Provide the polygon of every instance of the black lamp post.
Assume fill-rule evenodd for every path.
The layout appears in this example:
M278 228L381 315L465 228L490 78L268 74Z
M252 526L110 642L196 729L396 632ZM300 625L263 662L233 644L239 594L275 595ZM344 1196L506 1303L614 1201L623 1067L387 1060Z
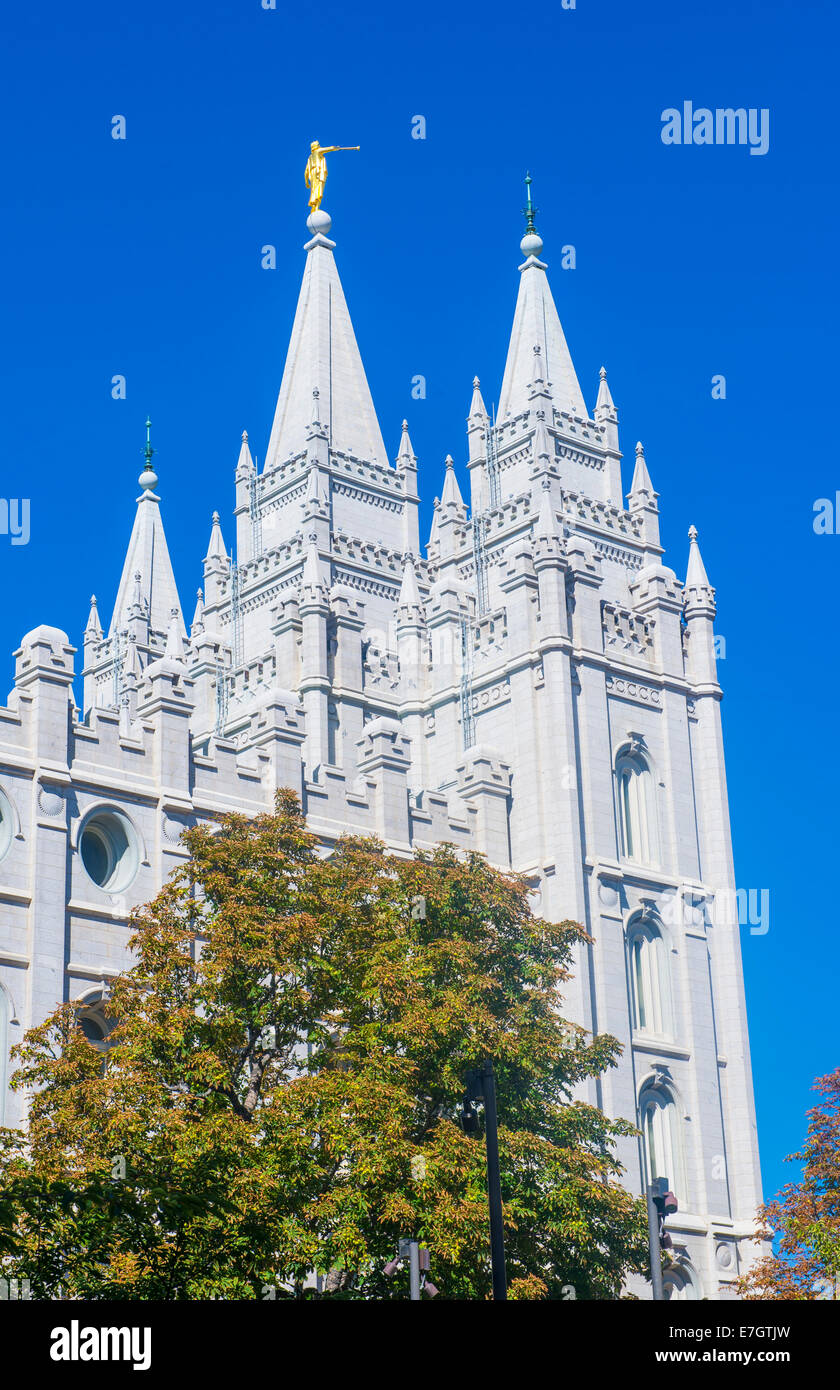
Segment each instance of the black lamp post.
M482 1099L485 1110L485 1127L493 1298L493 1300L507 1300L499 1157L495 1080L492 1062L488 1058L480 1068L467 1073L467 1091L463 1106L462 1123L466 1132L476 1132L478 1126L477 1117L472 1102Z

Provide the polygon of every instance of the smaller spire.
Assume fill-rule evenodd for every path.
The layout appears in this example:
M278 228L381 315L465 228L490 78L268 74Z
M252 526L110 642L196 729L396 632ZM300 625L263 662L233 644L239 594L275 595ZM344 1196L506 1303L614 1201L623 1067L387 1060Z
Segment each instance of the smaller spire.
M692 589L711 588L699 548L697 527L691 525L688 532L690 543L690 548L686 579L686 589Z
M170 610L170 619L164 655L165 659L185 664L185 652L182 633L182 627L179 610L174 607Z
M191 627L191 636L195 636L204 631L204 609L203 592L200 586L197 591L197 600Z
M322 576L318 549L315 537L310 537L310 542L305 559L301 577L301 589L320 590L326 594L326 587Z
M153 492L158 483L158 477L152 467L152 458L156 452L151 443L151 421L148 415L145 423L146 433L146 442L144 448L145 467L138 479L139 485L146 491Z
M441 501L442 508L452 504L463 509L464 504L455 472L453 456L447 454L445 461L445 478Z
M223 538L220 523L219 513L215 510L212 515L212 522L211 535L206 559L217 558L227 562L228 557Z
M596 421L608 420L617 423L617 413L608 382L606 368L602 366L599 374L600 380L594 415Z
M535 538L543 537L554 538L559 537L560 533L558 528L556 514L552 500L550 480L545 476L542 481L540 508L534 532Z
M243 430L241 438L241 446L236 469L236 478L239 479L254 472L255 466L250 451L247 430Z
M410 556L406 554L400 592L397 607L397 617L399 622L401 617L408 621L421 619L424 614L413 562Z
M94 639L100 639L102 636L102 629L98 613L97 600L95 595L91 595L90 604L90 611L85 629L85 637L87 640Z
M635 446L636 462L629 496L646 493L652 498L657 496L653 488L646 462L643 444L640 440Z
M546 381L544 370L544 363L542 348L538 345L533 346L533 359L531 379L529 387L529 399L534 399L541 396L548 396L550 383Z
M318 484L319 480L319 469L314 466L309 469L304 505L307 510L315 508L317 509L320 505L320 497Z
M308 427L306 433L307 439L322 437L326 437L326 431L321 421L320 414L320 391L316 386L312 392L312 410Z
M410 439L407 420L403 419L401 427L401 437L399 449L395 462L397 469L406 467L415 468L417 462Z
M473 391L468 420L471 424L478 420L482 425L486 424L488 417L485 405L480 388L480 381L477 375L473 378Z
M127 613L128 618L135 618L145 616L147 606L146 601L142 592L142 577L141 572L139 569L134 572L132 593L130 602Z
M137 646L136 635L132 632L129 636L127 649L123 667L123 678L125 682L134 684L138 682L142 674L142 667Z
M532 451L534 464L539 473L543 473L550 469L554 455L547 428L545 410L540 408L536 413L536 424L532 444Z

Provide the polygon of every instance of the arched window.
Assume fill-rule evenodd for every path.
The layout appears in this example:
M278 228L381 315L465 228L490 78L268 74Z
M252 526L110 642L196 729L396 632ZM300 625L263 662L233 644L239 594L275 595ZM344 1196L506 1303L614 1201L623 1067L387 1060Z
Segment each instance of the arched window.
M102 992L93 996L79 1001L76 1010L76 1018L88 1042L98 1051L104 1054L109 1050L110 1044L108 1038L114 1027L114 1020L109 1014L107 1008L107 999Z
M656 864L659 857L654 782L648 763L638 751L624 751L617 757L616 768L620 829L621 854L625 858L642 864Z
M681 1264L663 1272L663 1289L666 1301L698 1301L701 1297L694 1271L685 1264Z
M651 1083L643 1089L640 1099L640 1122L645 1159L646 1183L652 1182L657 1178L665 1178L681 1205L685 1205L685 1172L680 1111L670 1088L663 1083Z
M630 925L628 942L631 992L633 1008L633 1026L637 1030L664 1037L673 1037L673 1024L668 947L658 926L653 923L639 921Z

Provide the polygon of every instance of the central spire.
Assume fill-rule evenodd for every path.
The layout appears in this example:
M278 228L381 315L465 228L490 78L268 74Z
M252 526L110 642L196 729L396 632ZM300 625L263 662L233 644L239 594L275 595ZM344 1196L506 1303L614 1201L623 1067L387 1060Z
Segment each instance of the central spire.
M319 392L320 417L332 449L388 468L388 459L333 253L335 243L328 238L332 219L321 207L310 214L306 224L312 236L305 246L307 258L272 428L265 465L267 471L306 449L314 389Z
M531 178L529 173L526 178L527 203L523 210L527 228L519 246L526 260L519 266L521 277L513 326L501 392L498 417L501 422L528 409L535 348L539 347L544 373L554 407L582 417L587 415L583 397L546 274L546 266L539 258L544 244L535 227L536 210L531 195Z

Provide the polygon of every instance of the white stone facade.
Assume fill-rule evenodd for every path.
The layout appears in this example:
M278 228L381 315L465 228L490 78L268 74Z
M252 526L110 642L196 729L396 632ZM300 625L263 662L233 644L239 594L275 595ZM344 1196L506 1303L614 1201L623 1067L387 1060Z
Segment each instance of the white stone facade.
M532 229L522 242L519 294L496 425L491 427L476 379L467 425L470 513L448 460L425 559L419 546L417 465L405 425L395 465L389 465L333 256L327 215L311 217L305 273L264 469L256 471L245 435L236 471L236 563L215 518L195 617L187 631L166 545L150 454L110 628L103 635L95 603L84 635L82 707L74 700L75 649L61 630L44 626L26 635L16 656L15 685L0 715L0 1102L7 1124L22 1119L20 1098L5 1091L9 1047L64 998L96 1003L128 960L126 918L133 905L150 899L182 856L181 829L226 809L254 813L269 807L278 785L296 789L311 827L328 843L347 830L379 833L396 852L449 840L532 877L537 912L584 922L594 943L579 952L566 1011L590 1030L615 1034L625 1054L587 1098L641 1125L646 1140L623 1143L629 1185L642 1190L648 1145L677 1192L681 1211L670 1221L678 1263L671 1296L724 1298L746 1259L760 1182L738 925L721 909L734 885L713 634L714 599L693 534L685 583L662 564L657 502L641 446L624 506L617 415L603 369L594 412L588 415Z

